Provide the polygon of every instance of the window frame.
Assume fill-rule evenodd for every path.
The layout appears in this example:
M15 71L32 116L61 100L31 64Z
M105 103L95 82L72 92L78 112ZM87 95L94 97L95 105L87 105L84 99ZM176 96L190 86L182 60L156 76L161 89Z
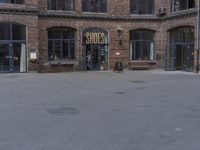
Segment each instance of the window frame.
M154 61L155 59L155 39L154 41L155 35L155 31L144 29L140 29L136 30L131 30L130 33L130 59L133 61ZM146 39L144 38L146 33L149 32L151 35L152 33L152 39ZM138 31L140 38L134 38L134 32L137 33ZM136 49L137 44L138 44L140 45L139 52L138 49ZM146 52L144 48L146 45L148 48L148 49ZM149 59L145 59L145 53L147 53L147 58ZM138 52L139 57L138 58L140 59L137 59L137 54L136 54L138 51L139 53Z
M76 34L74 29L66 27L54 27L49 29L48 30L48 60L51 61L62 61L75 60L76 50L75 41L76 43L75 36ZM59 38L50 38L50 32L56 32L56 31L61 33L61 37ZM64 31L68 31L72 33L73 31L73 37L71 38L64 38L63 33ZM59 48L60 58L56 56L55 48L55 44L56 42L60 43ZM67 42L67 49L64 49L63 45L64 43L66 44ZM52 45L52 51L50 48L50 42ZM67 55L65 56L63 55L64 53L65 51ZM73 51L72 53L72 49L73 47ZM65 57L67 58L64 58Z
M14 4L21 5L25 5L25 0L21 0L24 2L20 3L16 1L18 0L8 0L8 2L1 2L0 0L0 4ZM12 2L13 1L15 2Z
M108 13L108 0L106 0L105 4L106 4L105 12L104 10L101 10L99 11L99 10L95 10L95 11L88 10L89 8L87 8L87 2L86 2L87 0L82 0L82 12L84 12L84 13L98 13L99 14L99 13L105 14ZM104 8L102 6L99 7ZM101 4L101 5L103 5ZM92 9L90 8L90 9ZM97 0L96 1L97 1ZM97 3L97 2L96 2Z
M70 12L74 12L75 10L75 0L71 0L71 1L73 4L72 3L73 7L73 8L68 10L66 9L59 9L58 10L57 5L55 0L47 0L47 7L48 11L57 11ZM68 4L67 5L66 0L63 0L65 4L64 8L65 7L69 5Z
M150 1L152 0L146 0L146 12L144 13L140 13L139 10L139 5L141 1L139 0L130 0L130 9L129 7L130 11L129 11L131 15L155 15L155 11L156 13L155 8L155 4L156 4L155 0L153 0L153 7L151 11L150 8L151 10L151 6L148 7L148 6L151 2ZM134 11L134 6L136 10L136 12L134 12ZM151 12L153 13L148 13Z
M176 7L175 4L176 0L171 0L170 3L170 11L171 13L175 13L183 11L185 11L196 8L196 2L197 1L193 0L194 4L194 7L189 7L189 1L191 0L187 0L187 5L186 3L187 7L188 8L179 8L177 11L175 7ZM180 5L179 7L181 7Z

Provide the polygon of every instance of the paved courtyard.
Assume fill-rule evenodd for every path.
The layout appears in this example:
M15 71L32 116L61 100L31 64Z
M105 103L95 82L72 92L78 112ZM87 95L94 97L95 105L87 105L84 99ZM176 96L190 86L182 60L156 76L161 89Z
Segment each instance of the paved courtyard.
M190 73L176 72L146 71L133 72L127 71L123 73L114 73L108 71L104 72L79 72L55 74L37 74L33 73L23 74L0 74L0 150L200 150L200 75Z

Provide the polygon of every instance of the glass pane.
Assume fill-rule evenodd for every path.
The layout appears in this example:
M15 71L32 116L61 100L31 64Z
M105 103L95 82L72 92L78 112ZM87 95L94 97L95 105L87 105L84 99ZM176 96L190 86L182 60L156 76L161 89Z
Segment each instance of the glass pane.
M182 69L184 70L188 70L189 72L189 61L190 57L188 51L189 53L189 46L187 45L185 46L183 46L183 53L182 51L183 55L182 53L183 57L182 60L183 58L182 62L183 60L182 65Z
M135 42L135 46L134 49L135 47L133 54L134 52L134 59L137 60L142 60L142 56L141 58L142 54L142 43L140 42Z
M174 70L175 68L174 69L175 63L175 46L171 46L167 48L166 61L166 70Z
M13 54L14 70L16 72L26 72L26 47L25 43L14 43L13 46Z
M189 53L190 57L190 71L193 71L194 67L194 45L190 45L190 49Z
M11 0L11 3L16 4L24 4L24 0Z
M74 0L64 0L66 1L65 4L65 10L69 11L73 11L74 9Z
M70 30L63 30L62 33L62 38L65 39L74 39L74 31Z
M54 56L55 56L54 60L57 60L55 61L63 59L61 57L61 51L62 47L61 49L62 44L61 46L61 41L54 41Z
M63 59L65 60L69 59L69 41L67 40L65 41L63 41Z
M49 29L48 34L48 38L51 39L62 39L62 35L60 30L58 29Z
M136 31L131 31L130 34L130 40L151 40L152 41L154 37L154 32L153 31L143 30L134 30Z
M73 11L74 9L74 0L48 0L48 9L51 10L58 10L69 11Z
M149 56L150 46L149 42L145 42L144 40L143 45L143 50L142 48L143 53L143 57L142 55L143 60L149 60Z
M9 0L0 0L0 3L9 3Z
M75 41L71 40L70 43L70 59L75 59Z
M10 40L11 39L10 34L10 24L4 23L0 23L0 40Z
M153 14L154 12L155 7L154 4L155 6L155 1L153 0L131 0L131 13L136 14Z
M53 41L49 41L48 44L48 56L50 61L53 61L55 57L54 58L53 45Z
M9 59L9 45L7 44L0 44L0 72L8 72L10 70Z
M83 0L83 5L82 3L83 9L83 11L90 12L107 12L107 0Z
M26 27L22 25L14 24L12 24L12 28L13 40L26 40Z

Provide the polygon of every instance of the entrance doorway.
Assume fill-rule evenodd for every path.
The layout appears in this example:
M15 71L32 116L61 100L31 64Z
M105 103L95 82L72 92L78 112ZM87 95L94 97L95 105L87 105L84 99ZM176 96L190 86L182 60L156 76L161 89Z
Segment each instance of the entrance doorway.
M175 66L176 70L192 71L194 68L194 46L192 45L176 45L175 54Z
M189 71L193 71L194 69L194 45L192 44L177 44L175 45L171 45L167 50L167 55L166 60L167 58L166 70L174 70Z
M166 70L175 70L190 71L194 71L194 27L177 27L179 28L170 29L169 32L169 45L166 50Z
M108 69L107 58L107 46L105 45L86 45L86 62L87 70L97 70Z
M0 73L3 72L26 72L27 65L26 54L26 26L18 24L10 23L0 23Z
M82 62L84 70L107 70L108 68L108 45L109 47L108 40L108 32L102 29L96 28L90 28L83 31L83 41Z
M0 72L26 72L26 48L25 43L0 43Z

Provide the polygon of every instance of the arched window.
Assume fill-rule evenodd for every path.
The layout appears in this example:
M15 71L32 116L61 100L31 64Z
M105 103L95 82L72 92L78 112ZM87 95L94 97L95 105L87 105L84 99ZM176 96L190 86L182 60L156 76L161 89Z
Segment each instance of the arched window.
M155 12L155 0L130 0L130 13L133 14L154 14Z
M104 13L107 12L107 0L82 0L82 10L85 12L100 12Z
M26 72L26 27L23 25L11 23L0 23L0 72Z
M50 28L48 31L48 42L49 56L49 60L52 61L56 61L60 60L64 61L66 60L75 59L75 32L73 29L62 27L57 27L55 28Z
M195 0L171 0L171 12L175 12L183 10L190 9L195 7Z
M167 55L166 64L166 69L171 70L176 70L193 71L194 69L194 36L194 27L177 27L179 28L174 28L170 30L169 31L169 44L166 55Z
M5 3L18 4L24 4L24 0L0 0L0 3Z
M48 0L48 9L51 10L55 10L70 11L74 11L75 2L74 4L74 1L76 0Z
M131 56L132 60L154 60L154 32L149 30L134 30L130 32L131 50Z
M192 27L181 27L177 28L170 30L170 43L185 43L194 42L194 28Z

